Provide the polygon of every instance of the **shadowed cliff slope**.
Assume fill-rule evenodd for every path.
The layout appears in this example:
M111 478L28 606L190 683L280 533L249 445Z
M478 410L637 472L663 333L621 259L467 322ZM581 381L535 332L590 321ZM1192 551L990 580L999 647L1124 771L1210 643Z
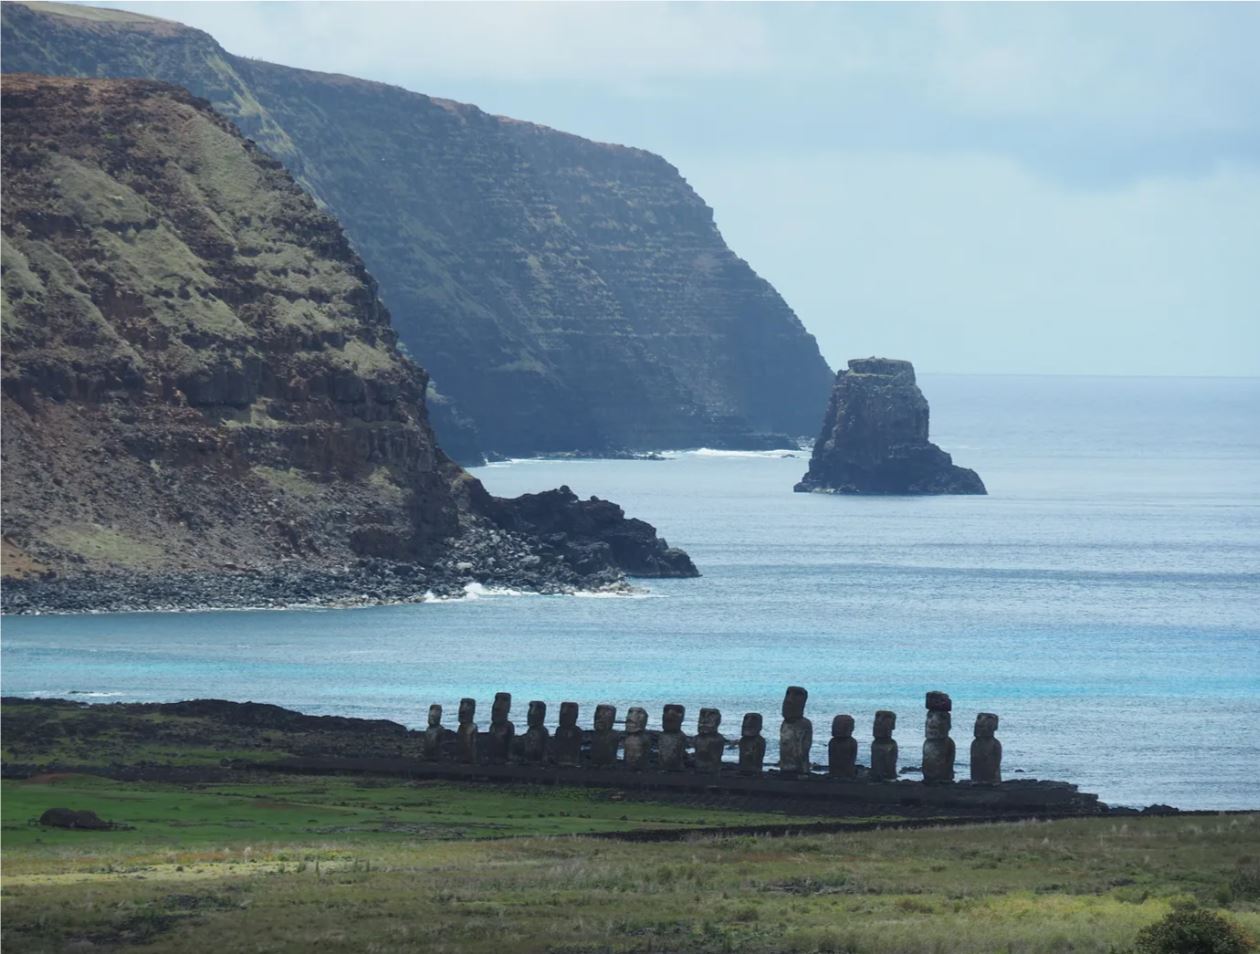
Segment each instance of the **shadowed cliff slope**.
M205 102L172 85L144 80L76 80L9 74L3 81L3 493L6 577L120 572L139 577L182 571L332 567L373 560L428 567L458 566L432 585L500 578L521 585L609 582L620 571L694 576L694 566L637 521L580 526L559 542L494 529L514 503L491 498L438 449L424 411L425 374L401 354L375 284L334 219L320 210L277 161L246 140ZM627 529L639 547L633 566L619 558ZM392 595L416 594L415 575ZM573 499L556 506L592 508Z
M775 290L724 245L710 210L666 160L641 150L601 144L378 83L282 67L230 55L206 34L167 21L45 4L3 6L4 69L91 76L147 76L177 83L206 98L272 155L337 216L378 282L404 345L431 373L446 398L433 403L442 445L462 460L475 456L478 447L509 454L698 445L758 446L766 433L813 433L831 377L814 341ZM457 409L481 434L476 436L456 419Z

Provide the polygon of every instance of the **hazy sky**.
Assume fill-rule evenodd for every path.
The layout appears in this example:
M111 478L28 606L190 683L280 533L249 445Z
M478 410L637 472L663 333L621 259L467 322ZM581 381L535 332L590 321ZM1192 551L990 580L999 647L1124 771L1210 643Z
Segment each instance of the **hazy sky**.
M784 294L835 367L851 356L877 354L909 358L926 371L1260 375L1260 55L1260 4L985 4L145 3L113 4L206 28L231 52L291 65L377 79L598 139L649 148L671 160L713 208L727 243Z

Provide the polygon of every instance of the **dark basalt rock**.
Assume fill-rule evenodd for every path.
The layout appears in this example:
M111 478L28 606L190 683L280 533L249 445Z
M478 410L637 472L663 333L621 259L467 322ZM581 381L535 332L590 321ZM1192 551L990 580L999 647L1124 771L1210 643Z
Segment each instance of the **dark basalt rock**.
M492 497L479 485L471 491L472 506L503 529L539 538L567 563L580 573L595 571L613 564L628 575L642 577L697 577L699 573L689 556L682 550L670 547L646 521L626 517L622 508L615 503L595 497L582 501L568 486L509 499Z
M848 369L838 372L821 433L814 447L808 472L794 488L797 492L910 495L923 494L986 494L984 484L974 471L954 465L951 456L929 440L929 406L915 379L913 365L907 361L872 357L850 360Z
M40 817L39 824L43 826L71 829L100 831L105 830L111 830L115 828L113 824L98 817L95 812L88 810L77 810L61 807L55 807L47 810Z

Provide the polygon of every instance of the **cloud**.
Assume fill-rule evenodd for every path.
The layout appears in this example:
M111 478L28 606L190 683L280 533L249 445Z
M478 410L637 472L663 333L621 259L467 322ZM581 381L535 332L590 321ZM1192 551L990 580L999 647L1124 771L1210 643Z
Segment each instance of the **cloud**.
M976 154L936 157L836 153L691 164L693 182L718 211L718 225L735 251L749 259L790 301L834 367L851 357L875 353L917 359L927 371L1260 375L1260 274L1252 263L1260 241L1260 169L1229 165L1202 179L1150 178L1104 194L1057 186L1005 159Z
M363 2L219 3L191 2L107 3L182 22L209 31L230 52L302 67L396 81L415 76L532 82L558 80L617 85L648 82L677 77L745 73L766 67L769 61L762 18L750 8L717 4L451 2Z

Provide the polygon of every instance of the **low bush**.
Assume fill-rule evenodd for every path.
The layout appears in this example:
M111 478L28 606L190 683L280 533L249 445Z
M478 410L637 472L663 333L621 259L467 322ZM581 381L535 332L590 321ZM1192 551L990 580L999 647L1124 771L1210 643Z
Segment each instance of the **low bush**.
M1138 935L1134 948L1134 954L1246 954L1256 949L1255 941L1241 928L1233 922L1211 911L1197 908L1182 908L1172 912L1160 921L1142 930Z

